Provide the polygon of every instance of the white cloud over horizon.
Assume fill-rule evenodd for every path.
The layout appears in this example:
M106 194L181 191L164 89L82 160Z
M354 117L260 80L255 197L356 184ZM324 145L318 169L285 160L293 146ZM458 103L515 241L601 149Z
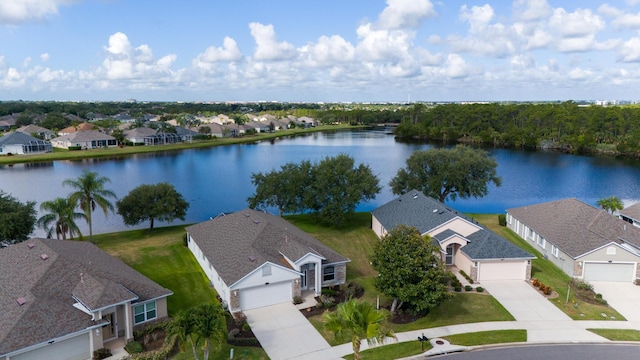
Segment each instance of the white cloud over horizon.
M185 51L184 44L164 42L128 26L101 34L102 44L85 43L82 47L88 62L72 67L51 47L42 45L18 59L8 48L0 46L0 98L8 99L15 93L21 98L53 98L106 99L129 92L150 99L168 98L178 100L252 100L276 98L283 101L372 101L405 99L409 91L415 100L493 100L528 94L530 100L573 99L636 96L631 90L640 88L640 80L630 76L640 73L640 10L637 1L616 1L590 7L561 1L562 6L543 0L516 0L507 6L497 1L479 4L464 4L457 7L428 0L381 0L370 4L380 7L372 21L356 13L350 32L334 32L331 27L319 27L303 41L283 22L258 20L244 22L244 32L233 31L229 25L218 27L225 33L201 42L189 41L190 51ZM65 17L60 8L89 6L87 1L61 0L8 0L0 3L0 24L5 24L5 37L11 40L27 32L24 27L52 16ZM522 83L531 87L531 92L522 92ZM108 2L101 6L116 6ZM437 26L446 21L447 27Z

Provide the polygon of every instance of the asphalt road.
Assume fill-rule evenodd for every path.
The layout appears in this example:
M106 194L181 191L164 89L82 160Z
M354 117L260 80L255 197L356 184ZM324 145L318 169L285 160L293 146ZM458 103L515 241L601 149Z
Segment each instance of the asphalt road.
M529 345L513 347L482 349L475 350L467 352L436 356L430 358L441 358L449 360L485 360L508 359L526 360L555 359L570 359L589 360L593 359L620 360L635 360L640 359L640 345L634 344L558 344L554 345Z

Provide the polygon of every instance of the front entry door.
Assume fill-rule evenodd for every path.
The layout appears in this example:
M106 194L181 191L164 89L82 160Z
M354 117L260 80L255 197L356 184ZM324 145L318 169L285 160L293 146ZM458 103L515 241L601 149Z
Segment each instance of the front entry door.
M446 247L446 256L445 261L446 265L453 265L454 263L454 244L451 244Z
M110 323L105 326L102 327L103 331L103 339L105 340L113 338L115 333L115 323L114 325L115 319L115 313L112 313L104 315L104 319L106 319Z
M302 272L301 279L301 289L307 289L308 284L307 281L308 271L308 267L307 265L303 265L301 268L301 274Z

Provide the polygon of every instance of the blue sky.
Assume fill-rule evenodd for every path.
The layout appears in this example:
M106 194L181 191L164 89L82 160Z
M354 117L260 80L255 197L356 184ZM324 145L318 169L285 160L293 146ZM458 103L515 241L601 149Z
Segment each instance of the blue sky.
M584 1L520 0L465 1L423 0L329 0L315 1L271 0L1 0L0 5L0 100L124 100L132 98L142 101L388 101L455 101L640 99L640 0Z

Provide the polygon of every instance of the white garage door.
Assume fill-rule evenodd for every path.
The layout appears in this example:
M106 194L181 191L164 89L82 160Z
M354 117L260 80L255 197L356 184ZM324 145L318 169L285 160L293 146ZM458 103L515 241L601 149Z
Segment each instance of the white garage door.
M43 359L60 360L81 360L90 359L91 357L89 345L89 334L85 332L85 334L61 341L57 341L53 343L26 353L11 357L12 360L39 360Z
M603 281L626 282L631 282L633 279L634 264L630 263L587 263L584 264L584 280L589 281Z
M292 302L292 285L290 281L285 281L287 282L274 283L243 289L240 292L240 297L241 309L245 310L267 306L285 302Z
M479 262L479 282L491 280L526 280L526 262L522 261L517 262Z

